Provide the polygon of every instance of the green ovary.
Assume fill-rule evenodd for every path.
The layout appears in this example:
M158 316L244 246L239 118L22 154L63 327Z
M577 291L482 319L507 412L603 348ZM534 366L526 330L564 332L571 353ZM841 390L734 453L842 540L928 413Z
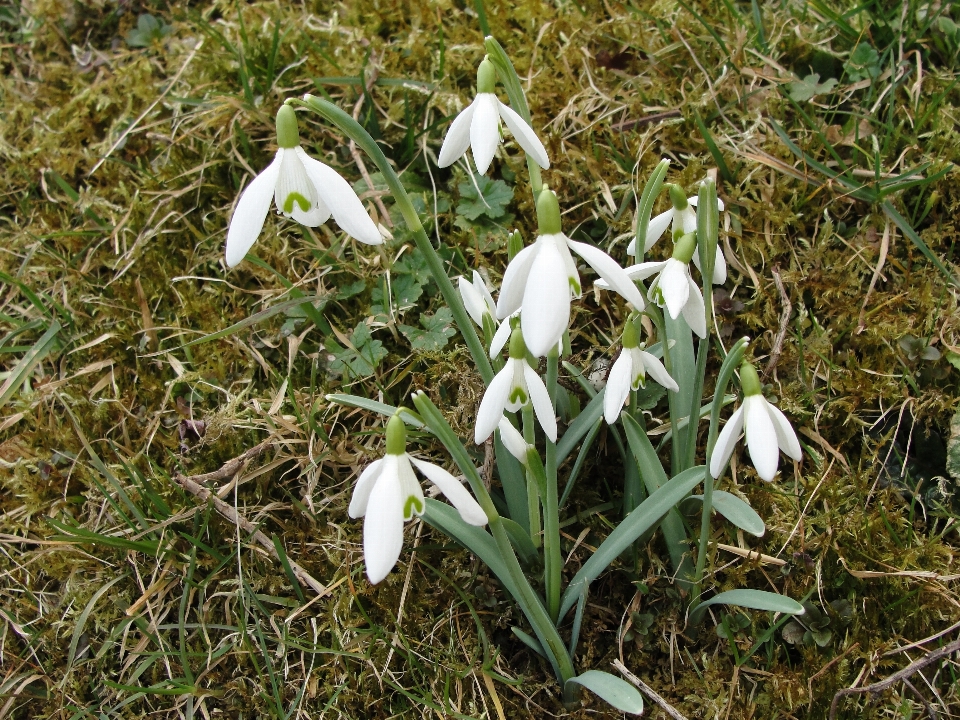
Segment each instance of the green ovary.
M309 212L311 208L309 200L299 193L295 191L288 194L284 201L283 210L286 213L292 213L294 208L294 203L298 204L303 212Z

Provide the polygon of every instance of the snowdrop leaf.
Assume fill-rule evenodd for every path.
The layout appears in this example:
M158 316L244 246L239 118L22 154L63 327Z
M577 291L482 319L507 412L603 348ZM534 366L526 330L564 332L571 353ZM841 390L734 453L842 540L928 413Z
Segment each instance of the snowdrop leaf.
M638 715L642 714L644 705L643 699L638 690L624 680L608 673L594 670L589 670L576 677L568 679L566 683L574 683L587 688L618 710L628 713Z
M723 592L699 604L690 614L690 622L694 624L699 622L708 606L720 604L734 605L762 611L778 612L793 615L802 615L805 611L801 604L789 597L765 591L747 589Z
M758 537L762 537L765 532L765 525L761 517L742 499L730 493L723 491L713 491L713 508L737 527ZM689 498L703 501L703 495L693 495Z

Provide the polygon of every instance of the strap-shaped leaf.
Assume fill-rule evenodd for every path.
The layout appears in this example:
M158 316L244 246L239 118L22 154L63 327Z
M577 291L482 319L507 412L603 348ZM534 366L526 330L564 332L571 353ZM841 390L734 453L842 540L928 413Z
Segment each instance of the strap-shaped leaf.
M431 498L426 498L426 508L422 517L427 523L443 532L463 545L481 559L497 577L514 599L518 598L518 593L493 537L485 529L465 523L454 508Z
M359 396L347 394L329 394L325 396L328 401L349 407L356 407L390 417L396 413L397 407ZM404 407L401 417L405 423L419 429L426 426L416 413Z
M568 586L562 598L559 617L563 617L576 603L581 591L595 579L625 550L638 538L661 521L663 517L698 485L703 478L704 466L696 466L685 471L668 481L653 493L623 520L584 564Z
M572 423L568 427L559 441L556 448L558 467L570 455L582 438L588 434L598 419L602 418L604 392L602 391L595 395Z
M758 537L762 537L765 532L765 525L761 517L742 499L730 493L723 491L714 491L712 500L714 509L737 527ZM703 495L691 495L691 499L703 500Z
M638 715L642 714L644 705L643 699L638 690L624 680L611 674L595 670L589 670L576 677L567 680L567 684L574 683L587 688L618 710L628 713Z
M697 624L708 606L719 604L734 605L757 610L776 612L793 615L802 615L805 611L800 603L787 596L760 590L743 589L724 592L698 604L690 614L690 620L692 624Z
M534 563L538 560L539 555L527 531L516 522L508 518L500 518L514 548L520 557L524 564L529 565Z
M539 640L515 626L514 625L511 629L514 635L531 649L542 657L547 658L547 656Z

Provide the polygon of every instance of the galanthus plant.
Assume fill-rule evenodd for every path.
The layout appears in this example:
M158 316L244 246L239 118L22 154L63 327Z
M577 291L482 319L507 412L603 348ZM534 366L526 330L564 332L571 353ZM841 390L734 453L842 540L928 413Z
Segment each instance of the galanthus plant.
M713 576L706 575L715 510L736 528L762 536L765 523L741 497L714 488L743 427L758 474L768 481L776 472L778 446L797 461L801 450L787 419L761 396L753 365L743 359L750 343L745 337L726 349L708 331L714 326L712 294L722 256L718 250L720 203L711 179L700 183L695 203L676 188L669 193L674 214L650 219L670 165L665 159L656 168L640 195L633 247L645 247L672 223L675 243L668 258L624 268L601 248L569 238L561 227L561 198L542 183L541 170L549 165L535 135L523 89L510 60L497 41L488 36L478 74L478 98L452 123L440 154L440 166L452 163L472 141L477 168L486 171L499 141L499 118L503 119L525 151L539 235L524 249L518 233L509 237L510 256L496 303L479 274L455 288L401 181L382 149L350 115L326 100L311 96L289 100L278 116L278 167L258 177L240 200L227 241L228 265L242 257L262 225L264 187L275 188L278 206L298 220L312 222L322 215L319 182L292 190L283 167L290 149L309 179L311 166L296 151L299 141L289 129L294 108L302 108L337 127L374 161L463 338L485 388L475 414L472 443L460 437L428 395L418 390L411 398L415 411L352 395L328 395L328 400L386 416L386 455L360 472L349 509L350 517L364 517L363 546L369 581L384 582L401 555L404 523L417 516L458 542L485 563L523 613L513 633L548 664L562 685L564 702L573 707L583 686L624 712L640 714L644 700L630 683L600 669L577 670L574 659L591 584L622 557L633 557L632 573L640 572L638 542L659 528L670 557L669 579L684 593L687 624L701 624L710 605L728 604L777 613L801 614L804 608L792 598L764 590L742 589L716 593ZM599 275L596 285L616 290L611 311L626 319L620 355L599 392L583 380L588 400L580 410L560 381L560 351L571 343L571 304L581 296L581 280L573 252ZM623 478L608 506L619 510L619 523L567 578L561 550L561 513L605 419L621 455ZM669 462L663 464L649 434L639 398L649 378L667 388ZM415 459L407 452L404 423L445 447L455 472ZM734 399L726 393L738 367L745 400L718 435L722 409ZM701 504L699 531L690 531L677 509L680 502ZM424 496L413 467L432 481L454 506ZM496 460L479 471L483 456L473 443L483 443ZM498 80L504 86L512 111L493 95ZM640 345L641 316L652 336L650 347ZM241 208L251 221L233 234ZM708 379L708 356L715 351L717 372ZM702 270L697 283L689 267L695 255ZM564 363L573 380L582 380L580 369ZM502 362L499 353L509 336L509 358ZM255 186L256 207L244 201ZM563 403L566 422L557 423ZM572 470L560 470L574 456ZM543 375L538 358L546 357Z

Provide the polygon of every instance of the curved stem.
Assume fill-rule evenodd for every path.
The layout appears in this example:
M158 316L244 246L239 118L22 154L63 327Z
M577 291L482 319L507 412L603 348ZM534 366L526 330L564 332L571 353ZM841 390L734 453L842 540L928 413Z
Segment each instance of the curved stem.
M701 583L705 567L709 539L712 510L713 477L710 471L711 460L718 433L719 418L725 392L735 370L740 364L749 341L742 337L730 350L723 362L717 380L711 412L706 451L704 479L704 492L697 560L691 597L690 612L699 604L701 592Z
M488 386L494 376L494 372L480 339L458 293L445 271L443 263L426 234L418 215L398 176L377 144L361 125L349 115L332 103L307 94L303 100L291 99L286 103L310 109L334 125L364 150L375 163L382 174L407 225L413 234L416 245L425 258L432 276L439 288L472 355L477 368Z
M517 601L549 656L555 672L561 683L576 675L572 660L564 643L541 601L525 576L514 551L501 518L468 452L440 412L423 392L413 395L413 402L429 427L444 445L465 476L477 500L486 514L490 528L501 556L520 595Z

